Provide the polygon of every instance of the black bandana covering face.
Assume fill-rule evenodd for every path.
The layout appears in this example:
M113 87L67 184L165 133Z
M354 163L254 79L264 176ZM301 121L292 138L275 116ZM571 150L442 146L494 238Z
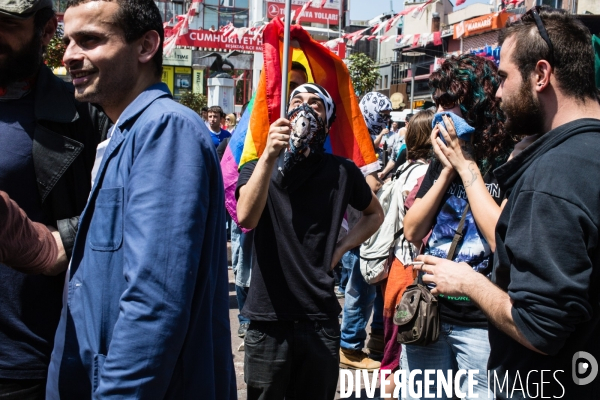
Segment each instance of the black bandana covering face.
M315 110L308 104L304 103L288 112L287 118L290 122L292 127L289 144L289 150L284 153L283 173L289 172L294 166L306 158L304 154L307 148L311 150L309 154L320 153L324 152L324 145L328 133L328 129L335 118L335 106L331 98L324 88L315 84L304 84L295 89L291 94L290 100L299 93L312 93L318 95L325 107L326 121L319 117Z

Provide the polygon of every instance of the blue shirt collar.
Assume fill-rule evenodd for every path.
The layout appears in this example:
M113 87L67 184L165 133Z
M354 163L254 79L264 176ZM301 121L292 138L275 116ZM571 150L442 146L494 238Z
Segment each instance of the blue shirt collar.
M117 128L121 131L123 126L133 119L135 119L152 103L159 98L164 97L172 98L170 91L165 83L160 82L152 85L145 89L143 92L139 94L133 102L129 104L120 116L118 120L118 124Z

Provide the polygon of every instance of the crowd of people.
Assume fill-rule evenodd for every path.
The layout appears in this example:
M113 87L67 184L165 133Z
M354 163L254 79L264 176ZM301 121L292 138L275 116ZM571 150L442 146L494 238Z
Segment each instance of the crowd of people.
M397 395L401 398L454 398L425 370L450 375L463 398L521 399L548 396L570 399L596 399L600 394L598 374L600 311L599 270L600 185L593 172L600 170L600 99L594 78L594 57L589 30L569 14L546 7L535 7L500 32L501 66L473 54L448 58L429 79L434 109L418 111L401 124L390 119L391 101L375 91L360 99L360 108L377 152L388 161L379 171L365 174L352 161L326 152L324 145L336 117L336 104L325 88L309 81L304 65L291 63L288 113L271 124L264 153L241 168L236 190L237 221L230 221L233 265L239 309L239 336L244 337L244 374L248 399L334 399L341 368L393 373L382 379L382 395L397 392L396 370L412 377ZM164 34L160 13L152 0L71 0L64 15L64 62L73 84L59 80L43 62L43 54L58 26L51 0L0 0L0 398L33 400L106 398L235 399L237 394L231 344L224 189L219 161L238 120L215 105L198 114L173 100L161 77ZM439 339L425 346L399 343L394 314L407 286L420 280L440 302ZM387 249L387 278L373 286L364 279L362 245L390 221L398 232ZM337 292L333 269L341 264L344 278ZM379 202L383 193L393 193L393 202Z

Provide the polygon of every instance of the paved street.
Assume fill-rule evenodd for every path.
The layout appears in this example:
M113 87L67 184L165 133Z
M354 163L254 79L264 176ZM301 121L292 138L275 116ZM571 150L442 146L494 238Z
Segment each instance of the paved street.
M238 393L238 400L245 400L247 396L246 389L246 385L244 381L243 369L244 365L244 351L238 351L238 349L243 343L243 339L237 336L237 331L239 327L237 303L235 291L235 282L233 273L231 269L228 270L229 280L229 299L230 317L232 345L233 351ZM364 388L360 397L351 396L350 399L369 399L366 394ZM375 399L379 399L379 390L377 389L376 393ZM339 399L339 384L338 386L338 392L335 399ZM339 301L343 307L343 299ZM369 378L371 378L373 374L369 374ZM376 387L380 387L378 383Z

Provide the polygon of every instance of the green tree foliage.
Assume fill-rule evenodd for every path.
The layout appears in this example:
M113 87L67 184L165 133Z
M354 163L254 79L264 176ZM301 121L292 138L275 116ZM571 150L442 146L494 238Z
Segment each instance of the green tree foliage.
M348 67L355 92L360 97L373 90L377 81L380 77L380 74L373 60L363 53L354 53L348 57L349 60Z
M66 49L62 41L63 31L61 26L59 26L46 49L45 55L45 62L48 67L53 68L57 68L63 66L62 61L64 53Z
M203 107L207 106L207 98L202 94L196 93L186 92L182 94L179 102L184 105L190 108L196 112L200 115L201 111Z

